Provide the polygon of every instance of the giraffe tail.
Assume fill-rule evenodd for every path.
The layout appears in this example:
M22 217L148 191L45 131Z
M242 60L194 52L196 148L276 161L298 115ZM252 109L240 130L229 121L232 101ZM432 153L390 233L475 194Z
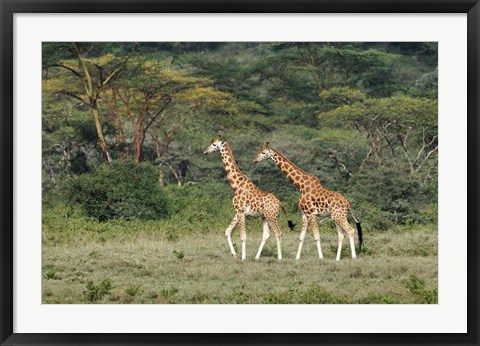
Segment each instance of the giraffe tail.
M361 223L355 218L352 207L350 205L350 211L353 218L356 224L357 232L358 232L359 244L359 252L363 251L362 250L363 244L363 235Z
M289 220L288 221L288 227L291 228L289 229L293 231L294 230L295 224L294 225L293 221ZM288 220L288 218L288 216L283 206L280 207L282 208L284 215L285 213L285 218L286 216Z

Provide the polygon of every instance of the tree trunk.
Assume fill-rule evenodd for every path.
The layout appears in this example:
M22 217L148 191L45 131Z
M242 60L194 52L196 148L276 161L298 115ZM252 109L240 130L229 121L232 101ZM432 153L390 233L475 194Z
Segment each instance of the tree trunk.
M44 165L49 176L49 177L53 184L56 189L58 186L55 174L51 165L49 161L48 160L44 160Z
M134 140L133 138L134 144L134 161L135 163L139 163L141 156L143 142L141 136L141 130L137 128L134 128L133 135L134 133Z
M162 185L162 188L165 184L165 179L164 177L165 175L163 171L162 166L163 163L161 161L158 166L159 178L159 183L161 187Z
M98 137L103 159L105 164L109 165L110 163L110 156L108 152L105 140L103 134L99 113L95 103L93 103L91 107L92 113L94 119Z
M129 148L126 141L124 133L122 120L119 113L117 105L118 100L117 99L118 90L114 88L111 88L112 95L110 99L106 94L104 99L108 107L116 125L118 129L118 136L116 133L115 137L119 153L119 158L123 161L122 147L123 145L123 151L127 160L129 157Z
M81 65L85 78L84 82L90 106L94 120L96 128L103 159L105 164L110 165L110 156L108 152L105 140L103 134L103 130L101 124L99 113L97 106L97 102L99 95L99 89L95 94L94 91L92 78L83 58L82 58L78 49L75 43L71 43L73 48L77 59ZM113 77L114 74L118 72L118 69L108 77L104 84Z

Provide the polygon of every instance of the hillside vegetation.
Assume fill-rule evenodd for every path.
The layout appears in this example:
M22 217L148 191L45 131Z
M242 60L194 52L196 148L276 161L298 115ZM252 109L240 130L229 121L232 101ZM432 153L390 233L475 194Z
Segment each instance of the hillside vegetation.
M437 43L221 43L89 43L77 43L43 43L43 115L42 119L43 225L42 235L43 301L47 303L437 303L437 200L438 190ZM298 205L299 193L272 162L250 163L266 141L304 170L317 176L327 188L342 193L350 202L364 229L365 251L353 262L346 246L340 263L333 263L337 241L332 221L320 225L325 261L318 261L310 230L301 261L294 261L301 221ZM231 202L233 195L218 153L205 156L202 151L218 133L229 142L239 167L259 188L277 195L297 227L293 232L288 229L285 216L281 217L285 261L276 263L274 240L270 239L259 262L252 261L261 238L261 220L247 219L247 262L230 257L224 233L234 214Z

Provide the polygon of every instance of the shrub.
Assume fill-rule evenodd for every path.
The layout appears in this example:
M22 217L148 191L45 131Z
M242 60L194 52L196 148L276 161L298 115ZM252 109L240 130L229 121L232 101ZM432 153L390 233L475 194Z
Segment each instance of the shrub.
M344 299L341 296L335 295L323 289L317 285L313 285L301 294L298 300L298 303L303 304L340 304L345 303Z
M414 274L412 274L405 283L406 288L410 290L410 291L415 297L416 302L422 304L438 304L438 289L436 288L429 290L425 288L426 284L424 279L419 278Z
M175 257L179 259L183 259L185 255L184 254L183 252L179 251L173 250L173 252L172 252Z
M87 302L92 303L103 298L107 293L108 295L113 287L111 279L108 278L103 280L99 283L94 285L93 281L88 281L87 286L86 284L86 289L83 293L85 298Z
M179 290L176 288L168 288L166 289L161 289L159 293L161 297L167 298L171 297L176 294Z
M143 291L141 287L138 285L131 285L125 289L126 294L132 297L134 297L138 295Z
M266 296L261 299L261 304L288 304L294 302L294 300L299 290L295 289L288 289L288 290L276 293L272 292L268 293Z
M46 279L58 279L58 277L56 271L53 269L47 269L49 270L45 271L44 276Z
M399 162L398 167L393 166L379 166L374 169L359 171L352 180L351 199L357 201L354 205L358 206L360 210L359 214L365 214L364 221L370 221L373 227L381 230L388 229L393 225L408 225L415 224L436 223L437 215L436 211L437 191L431 187L437 183L432 183L428 185L423 185L419 178L411 174Z
M70 202L77 203L82 207L87 216L93 217L101 221L113 219L141 219L145 220L162 218L170 215L172 207L171 199L158 183L156 168L149 163L139 163L114 161L108 166L102 165L93 172L70 178L64 181L63 189Z

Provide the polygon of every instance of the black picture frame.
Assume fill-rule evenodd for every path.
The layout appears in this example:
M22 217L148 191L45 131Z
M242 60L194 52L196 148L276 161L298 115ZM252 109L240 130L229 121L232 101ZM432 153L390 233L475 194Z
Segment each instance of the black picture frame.
M479 46L479 29L480 7L479 0L332 0L262 0L258 1L220 0L167 0L125 0L121 1L95 0L76 1L54 0L24 1L0 0L1 20L1 55L0 102L1 106L0 141L1 150L0 161L1 200L0 213L1 226L0 239L1 244L0 263L1 276L0 293L0 341L2 345L75 345L132 345L207 344L328 344L336 345L343 344L419 344L478 345L479 311L479 261L478 250L480 246L478 234L479 159L479 107L480 101ZM164 13L467 13L468 71L468 128L467 132L468 154L468 311L468 332L464 334L317 334L313 333L305 334L157 334L29 334L13 332L13 238L14 226L13 221L14 183L13 110L13 17L15 13L158 13Z

